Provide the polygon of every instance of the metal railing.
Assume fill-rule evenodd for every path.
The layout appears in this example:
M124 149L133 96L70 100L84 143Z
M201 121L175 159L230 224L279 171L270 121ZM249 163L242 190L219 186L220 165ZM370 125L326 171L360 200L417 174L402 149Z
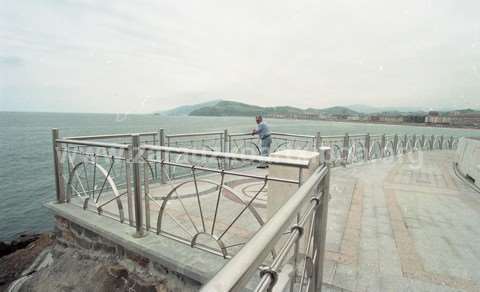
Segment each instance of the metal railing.
M132 208L132 188L135 184L132 167L137 163L143 164L144 172L148 172L148 183L168 184L177 179L195 179L200 176L213 173L217 170L230 170L240 168L261 162L275 163L275 159L259 157L258 139L249 133L229 134L228 130L217 132L166 135L164 130L134 134L117 134L69 137L61 139L57 130L53 130L54 154L57 200L61 202L70 201L72 196L83 198L83 208L94 207L99 213L104 212L105 206L115 202L118 206L117 216L122 222L128 217L129 224L134 225L135 213ZM458 137L403 135L372 135L366 134L323 136L318 133L314 136L272 132L274 151L281 149L300 149L317 150L324 146L329 146L331 150L329 165L334 166L372 160L418 150L455 149L458 142ZM122 200L127 197L127 217L124 213ZM140 152L140 161L136 161L135 154ZM132 138L138 135L138 141Z
M131 174L130 170L131 146L123 144L91 141L85 141L69 139L56 139L55 144L55 152L54 154L57 190L57 200L60 202L72 202L72 198L75 198L74 203L80 203L80 206L84 209L92 208L99 213L114 218L123 223L127 217L129 222L133 225L133 212L131 208L132 205L130 201L132 197L131 187ZM108 211L104 213L105 207L112 203L117 204L118 210L114 213ZM127 196L129 204L127 206L127 216L125 216L124 204L121 199Z
M230 170L226 166L233 161L249 164L264 163L298 168L300 179L302 169L309 166L308 161L213 151L155 145L141 142L141 136L137 134L131 135L129 144L125 135L107 135L61 139L57 130L53 130L54 154L58 202L77 205L87 211L92 211L135 227L137 236L142 236L147 232L153 232L200 249L229 258L266 222L265 214L257 211L256 207L269 182L277 182L299 185L300 181ZM247 179L254 187L252 197L235 190L235 184L244 183ZM232 230L239 229L239 223L244 224L241 231L243 242L233 241ZM169 175L176 172L178 168L188 175L182 177ZM125 144L104 141L103 140L123 138ZM192 137L188 134L179 137ZM221 209L228 210L228 215ZM91 141L87 139L96 139L99 141Z
M220 132L166 135L164 130L135 134L96 135L61 138L58 129L52 131L54 157L55 180L58 202L74 204L84 209L109 217L136 228L136 236L140 237L149 232L158 234L199 249L230 259L226 266L205 286L203 291L235 291L247 286L256 291L270 290L273 286L288 283L290 290L309 291L321 291L326 219L328 207L329 167L373 160L419 150L455 149L458 142L457 137L404 135L374 135L366 134L323 136L318 133L314 136L272 132L273 151L284 149L300 149L320 152L325 161L308 180L302 182L302 169L310 166L306 161L259 156L259 140L249 133L229 134L227 130ZM265 192L269 183L293 184L300 187L286 204L268 220L259 206L265 203ZM251 173L246 167L257 163L288 166L299 169L298 180ZM247 183L248 191L239 192L237 187Z
M307 135L302 135L276 132L272 132L272 141L271 152L275 152L284 149L315 150L315 136ZM227 149L234 153L240 153L258 155L261 153L258 136L257 138L250 133L236 133L230 134L226 131L228 137L227 142L228 144L226 148Z
M271 152L287 149L297 149L314 151L321 146L328 146L332 148L331 165L336 166L383 158L399 154L421 150L454 149L458 143L458 137L450 136L402 135L396 134L392 135L380 134L372 135L368 134L322 135L318 132L314 135L303 135L287 133L273 132ZM231 133L227 130L211 132L174 134L166 134L164 129L157 131L139 133L141 143L156 145L211 151L251 155L260 155L260 140L250 133ZM131 134L113 134L109 135L102 135L67 137L66 140L98 141L125 144L131 144ZM170 166L166 170L170 178L181 178L190 174L177 168ZM236 160L238 161L229 161L223 166L227 169L241 168L252 164ZM183 154L168 153L169 157L156 157L156 159L174 161L183 160ZM160 179L159 162L151 166L156 179Z
M317 148L322 145L331 147L332 151L331 163L333 166L340 165L344 165L359 162L363 162L397 155L412 152L423 150L451 150L456 149L459 138L454 136L447 137L443 136L409 135L400 135L396 134L392 135L379 134L375 135L365 134L345 135L325 136L321 136L318 132L316 142Z

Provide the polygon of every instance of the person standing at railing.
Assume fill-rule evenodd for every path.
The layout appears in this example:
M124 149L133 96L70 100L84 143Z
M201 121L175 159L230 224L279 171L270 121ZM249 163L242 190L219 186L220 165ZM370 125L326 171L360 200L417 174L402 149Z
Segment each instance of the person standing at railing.
M258 115L256 118L257 127L252 131L252 135L256 135L255 134L259 135L259 137L261 141L261 155L265 157L268 157L270 153L270 149L272 141L271 132L269 127L263 120L262 116ZM259 164L256 168L268 168L268 164L264 163Z

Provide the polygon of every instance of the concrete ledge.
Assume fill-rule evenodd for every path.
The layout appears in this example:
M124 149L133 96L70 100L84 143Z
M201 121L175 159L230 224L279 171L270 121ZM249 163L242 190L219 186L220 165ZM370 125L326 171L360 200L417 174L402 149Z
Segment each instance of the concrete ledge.
M142 238L134 238L135 229L128 225L83 209L71 204L60 204L51 202L44 205L56 215L74 223L122 247L127 251L134 253L194 281L204 284L220 270L226 262L223 258L188 246L148 231L148 235Z
M470 179L474 180L474 184L480 188L480 139L476 138L461 138L458 145L457 150L455 157L455 162L457 165L459 172L464 176Z

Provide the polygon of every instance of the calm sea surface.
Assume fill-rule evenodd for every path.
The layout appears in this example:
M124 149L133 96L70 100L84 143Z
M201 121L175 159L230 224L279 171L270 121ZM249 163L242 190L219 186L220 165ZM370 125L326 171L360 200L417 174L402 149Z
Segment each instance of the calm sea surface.
M8 240L25 231L42 231L50 229L52 225L52 217L42 204L55 198L51 139L51 128L58 127L62 136L153 131L163 128L169 133L177 133L222 130L226 128L233 132L249 132L255 125L254 118L226 117L165 117L149 115L83 114L38 113L18 113L0 112L0 240ZM466 136L471 135L480 136L480 130L430 128L422 127L315 121L300 121L267 119L273 131L278 131L302 134L314 134L318 131L325 135L351 133L393 133L440 134Z

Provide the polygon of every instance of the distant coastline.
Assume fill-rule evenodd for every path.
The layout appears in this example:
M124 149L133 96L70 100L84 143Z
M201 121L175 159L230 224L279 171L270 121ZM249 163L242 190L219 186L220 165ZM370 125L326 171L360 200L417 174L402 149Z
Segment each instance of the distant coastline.
M419 127L434 128L442 128L455 129L476 130L480 130L480 128L476 127L471 127L465 126L465 127L450 125L440 125L421 123L412 123L400 122L396 123L392 122L388 123L388 122L363 121L345 120L320 120L323 121L328 121L342 123L352 123L365 124L386 125L411 126Z
M209 102L178 107L168 111L155 113L160 115L175 116L230 117L234 116L239 117L250 117L258 115L262 115L267 118L272 118L296 120L312 120L344 122L376 124L418 126L423 127L470 129L480 129L480 111L472 109L466 109L446 111L425 111L419 110L403 112L405 111L395 110L376 112L372 112L374 108L369 108L369 112L360 112L348 107L338 106L320 109L311 108L303 109L290 106L282 106L264 107L226 100L217 100ZM357 109L363 107L356 105Z

